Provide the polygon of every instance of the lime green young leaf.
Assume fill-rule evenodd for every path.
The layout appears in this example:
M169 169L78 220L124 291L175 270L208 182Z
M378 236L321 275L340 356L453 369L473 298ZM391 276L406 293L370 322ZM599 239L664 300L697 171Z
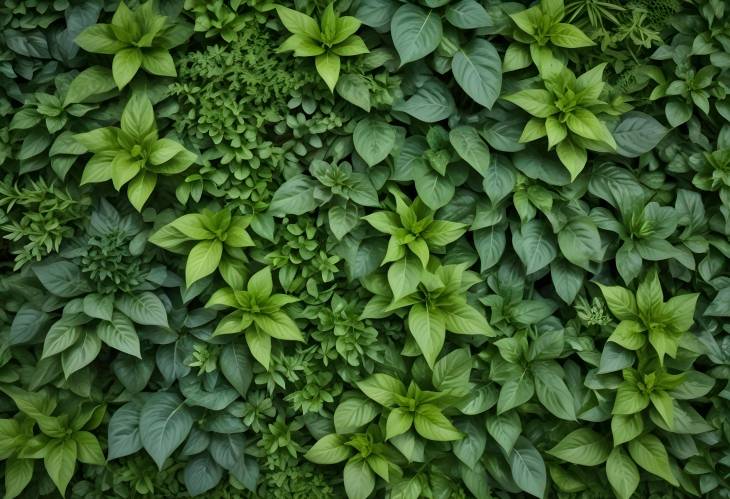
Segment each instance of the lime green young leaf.
M223 243L216 239L210 240L200 241L193 247L188 256L185 270L186 278L186 286L190 287L196 281L215 272L220 262L223 249Z
M48 443L45 451L44 464L46 471L62 496L65 495L66 488L74 473L76 465L77 451L77 445L76 441L70 438L54 440Z
M315 60L315 64L318 72L327 85L331 92L333 92L339 76L340 70L340 57L332 52L328 52L321 55L316 56Z

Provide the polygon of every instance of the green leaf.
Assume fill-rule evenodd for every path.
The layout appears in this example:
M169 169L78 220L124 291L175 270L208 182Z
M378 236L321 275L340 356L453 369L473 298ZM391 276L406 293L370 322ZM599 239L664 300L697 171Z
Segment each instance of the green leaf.
M281 6L276 6L276 10L282 23L291 33L304 35L315 40L320 40L321 35L319 27L314 19L306 15L289 8Z
M457 154L471 166L481 175L485 177L490 166L490 153L488 147L481 138L478 133L473 127L465 126L460 126L450 131L449 136L450 142Z
M629 442L628 447L631 457L640 467L653 474L662 478L676 487L680 486L671 469L666 449L660 440L655 436L651 434L645 434Z
M572 421L576 421L576 416L572 394L562 379L554 374L547 370L534 370L535 385L537 396L543 406L555 416L562 419Z
M398 103L394 105L393 110L403 112L421 121L428 123L434 123L446 119L456 112L456 108L454 100L448 88L441 82L433 78L429 78L423 84L408 100L403 103ZM414 7L410 5L404 5L404 7Z
M339 78L335 89L340 96L349 102L370 113L371 106L370 89L368 81L364 76L355 74L343 74Z
M111 347L123 352L141 359L140 346L139 338L132 322L124 315L118 312L114 312L110 321L102 321L97 328L97 334L102 341Z
M618 286L608 286L597 283L603 295L610 310L614 316L621 320L638 320L638 309L635 297L632 292L625 288Z
M154 48L150 49L145 49L142 53L142 67L148 72L154 75L173 77L177 75L174 62L172 57L168 50L163 48Z
M142 65L143 56L141 50L133 47L123 49L116 53L112 62L112 68L113 78L117 86L121 91L133 78Z
M344 436L336 434L329 434L318 440L307 452L304 456L306 459L317 464L334 464L342 461L346 459L351 455L352 451L350 447L345 446L346 440Z
M387 418L386 427L386 440L388 440L403 434L411 428L414 418L413 414L405 409L400 407L391 411Z
M11 458L5 461L5 492L4 499L13 499L21 494L21 493L31 481L34 469L33 459Z
M405 387L401 381L391 376L381 373L377 373L364 380L356 383L357 387L369 398L386 407L393 405L397 402L396 394L403 396L406 392Z
M141 139L151 132L155 130L155 124L154 113L151 101L147 96L136 92L128 101L122 113L121 120L121 126L122 130L137 138Z
M141 212L144 205L149 198L157 183L157 173L141 172L129 183L127 192L129 201L137 211Z
M203 494L217 486L223 475L223 469L207 454L202 454L195 457L187 463L183 476L183 479L187 489L188 493L192 496Z
M449 4L445 12L445 16L449 23L458 28L465 29L475 29L489 26L492 22L489 15L483 6L474 0L461 0L453 4Z
M524 491L536 497L543 498L545 495L547 480L547 476L544 462L540 454L526 438L520 437L515 444L508 458L514 482Z
M115 304L118 310L122 312L134 322L141 325L159 326L168 327L167 314L161 300L152 292L146 291L138 294L126 294L122 295L116 299Z
M601 435L587 428L582 428L572 432L564 437L559 443L547 452L552 455L567 462L584 466L597 466L606 461L612 449L611 444Z
M566 139L557 146L556 151L561 162L571 174L571 181L575 180L585 166L587 161L587 152L585 147L579 145L570 139Z
M275 216L294 215L300 215L314 210L318 204L314 196L314 190L317 185L316 181L310 177L300 174L293 177L281 185L274 194L269 205L269 212Z
M525 371L518 379L513 379L506 382L501 388L497 405L497 414L501 415L507 411L523 404L530 400L534 394L535 388L532 377Z
M406 253L406 256L390 265L387 275L389 284L393 295L393 300L395 301L412 293L415 292L420 281L423 268L418 258L413 255Z
M435 405L429 404L422 404L417 407L414 418L414 425L417 433L428 440L441 441L451 441L461 439L464 435L456 428L450 422Z
M355 128L353 135L353 141L356 150L369 166L373 166L383 161L390 153L395 145L396 133L396 129L383 120L372 117L368 117L360 121Z
M282 340L300 341L305 342L304 337L294 321L285 313L281 311L276 311L267 315L259 314L254 314L254 322L260 330L274 338Z
M475 469L482 457L486 448L487 438L486 432L483 425L478 424L473 420L467 420L457 424L458 428L465 437L457 441L452 444L454 454L459 460L470 468Z
M189 287L195 282L215 272L219 265L223 250L223 243L218 239L199 241L189 253L185 269L186 282L186 286Z
M246 332L245 337L249 350L253 356L264 368L268 370L271 356L271 336L254 328L249 328Z
M95 360L101 349L101 341L95 331L87 329L82 332L78 341L71 347L63 351L61 355L61 361L64 374L66 378L75 372L85 367Z
M96 465L105 465L105 459L99 443L96 437L91 433L87 431L78 431L73 434L73 438L76 442L77 446L78 459L81 463Z
M344 484L346 493L349 499L368 499L375 486L375 478L373 473L367 463L362 460L351 460L344 466Z
M72 346L81 336L82 329L77 323L69 319L62 318L52 325L48 331L45 338L43 348L42 358L46 358L64 351Z
M128 402L114 412L109 422L108 429L108 459L110 460L133 454L142 449L143 446L140 435L140 407L132 402Z
M380 413L380 409L374 404L368 400L357 397L353 397L343 401L338 405L334 412L333 421L338 434L354 433L363 426L369 423Z
M610 483L614 491L619 499L630 499L636 490L640 482L640 477L638 469L632 460L621 447L616 447L611 451L606 464L606 472Z
M599 261L602 256L602 248L601 239L597 227L590 217L585 217L574 217L558 234L558 242L562 255L570 262L580 267L584 267L588 265L589 261Z
M588 36L575 26L565 23L555 23L550 29L548 35L552 43L557 46L567 48L578 48L592 46L596 44Z
M511 411L505 413L488 417L486 424L488 433L509 456L514 446L522 431L522 427L520 418L516 411Z
M620 155L632 158L637 157L655 148L669 131L654 118L644 113L633 111L624 115L613 131L613 135L617 144L617 151Z
M408 327L411 333L429 366L433 367L437 357L443 347L445 336L445 324L441 314L426 305L419 303L415 303L411 308L408 315Z
M333 52L328 52L324 54L316 56L315 61L316 68L319 74L327 85L331 92L333 92L339 77L340 69L340 57Z
M143 446L155 462L161 471L165 462L187 437L193 426L193 418L184 402L177 394L162 392L157 392L149 396L146 400L140 414L140 435Z
M442 38L442 24L439 14L432 10L426 10L414 4L405 4L396 11L391 22L391 34L395 48L400 58L401 66L425 57L437 48Z
M127 47L127 44L117 39L110 24L96 24L87 28L74 39L75 43L88 52L105 54L110 55L115 54Z
M66 107L74 103L91 102L95 101L98 97L115 89L116 85L113 76L112 71L107 68L100 66L92 66L79 73L72 81L69 86L62 106Z
M45 450L44 465L47 472L53 482L63 496L74 473L76 467L77 449L77 444L71 437L66 439L54 440L48 443Z
M491 109L500 93L502 81L502 65L499 55L493 45L485 39L475 38L455 53L452 60L452 71L455 79L461 88L475 101L486 108Z
M243 397L245 397L253 377L253 367L251 363L250 358L243 344L238 343L235 343L224 346L219 359L219 366L223 375L228 381L239 393Z
M548 265L556 258L557 254L553 236L547 225L541 221L536 219L522 225L519 232L514 232L512 242L514 248L520 259L525 265L527 274L531 274L542 269Z

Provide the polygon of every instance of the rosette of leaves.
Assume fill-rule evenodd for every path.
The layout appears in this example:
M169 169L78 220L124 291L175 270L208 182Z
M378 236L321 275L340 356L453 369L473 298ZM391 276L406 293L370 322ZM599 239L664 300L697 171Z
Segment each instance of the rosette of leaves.
M366 173L353 170L349 162L327 162L316 159L311 162L309 169L312 177L302 174L296 175L281 184L274 194L269 205L269 213L276 217L282 217L286 215L301 215L312 211L318 207L329 205L327 212L329 228L337 239L341 239L358 225L363 214L363 206L376 207L380 205L377 192Z
M383 275L372 276L364 285L375 295L367 304L362 314L362 318L384 318L405 308L408 312L407 317L408 328L416 345L410 344L410 337L406 344L406 350L415 355L420 351L429 366L433 367L444 344L446 331L466 335L495 336L493 330L481 312L467 302L467 290L479 282L479 277L474 273L466 270L466 264L459 265L430 265L428 269L422 270L415 290L399 297L393 295Z
M78 462L91 465L104 465L105 458L98 440L92 432L102 423L107 405L90 403L74 397L61 398L47 388L36 392L26 391L16 386L3 385L0 389L10 397L21 412L11 419L0 419L0 456L5 462L5 496L9 499L19 496L32 480L35 468L34 460L43 459L44 469L62 496L73 476ZM36 425L40 432L36 433Z
M177 76L175 65L169 50L185 42L192 32L188 24L177 22L157 13L152 0L139 6L135 11L131 11L124 1L120 2L110 24L96 24L87 28L76 37L75 42L82 48L88 52L113 55L112 68L113 78L119 89L125 87L134 77L140 68L151 74L159 76Z
M503 97L533 116L526 125L519 140L524 143L548 137L548 150L555 149L560 160L570 173L573 181L587 164L587 150L602 152L615 152L617 145L606 124L597 117L602 113L620 115L600 98L605 85L602 79L605 63L599 65L576 78L573 72L551 56L547 55L536 62L543 88L526 89Z
M694 321L693 317L699 293L690 293L673 297L665 302L660 282L656 270L648 273L639 285L635 294L623 287L599 285L609 308L615 317L621 321L608 339L626 349L634 351L641 350L649 342L663 365L665 354L675 359L683 335L688 332Z
M204 209L201 213L184 215L159 229L149 238L150 242L165 249L181 254L187 254L185 273L186 286L189 287L199 280L219 270L225 281L232 286L242 287L246 270L243 265L247 260L242 248L255 245L246 230L251 220L251 216L232 215L229 209L214 211Z
M285 28L293 34L277 49L281 52L293 51L295 57L315 57L315 64L317 71L332 93L339 78L341 63L340 58L365 54L369 51L363 40L355 34L360 27L361 23L357 18L350 16L339 16L334 9L334 1L325 8L318 25L316 20L307 15L280 5L275 7L280 19Z
M137 210L141 211L156 186L159 175L174 175L185 171L195 160L197 156L179 143L169 138L159 139L152 104L147 96L135 93L126 104L121 117L121 128L113 127L106 127L74 135L74 139L94 154L85 166L81 180L82 184L103 182L112 180L115 189L119 191L125 184L129 183L127 190L128 199Z
M304 337L296 324L283 309L286 305L297 302L298 298L282 294L273 293L273 285L270 267L264 267L249 278L245 291L228 288L218 289L205 304L209 308L236 308L221 320L213 333L213 336L243 333L252 356L268 370L271 357L271 338L293 341L304 341Z
M563 0L542 0L537 4L524 10L508 15L517 27L512 34L516 42L511 43L507 48L503 70L506 72L525 68L529 66L531 61L536 61L544 56L546 47L549 53L550 47L573 49L592 46L596 44L581 29L569 23L561 22L566 14Z
M370 496L376 484L376 475L389 483L391 475L399 475L400 467L394 462L398 459L397 452L384 442L381 431L377 425L371 425L363 432L346 436L335 433L328 434L318 440L303 457L316 464L335 464L346 460L344 471L344 485L348 499L365 499Z
M378 211L362 218L380 232L390 235L387 252L380 266L390 263L387 274L393 299L397 300L415 291L421 279L421 275L431 259L431 251L438 250L453 242L466 232L467 226L461 223L434 219L434 212L430 209L418 198L409 206L404 195L397 191L393 191L395 202L395 211Z
M694 258L682 253L667 239L676 232L678 217L673 206L661 206L655 202L645 204L643 195L630 196L620 193L618 207L622 218L618 220L605 208L594 208L591 213L598 227L617 234L621 243L615 255L615 264L618 272L626 284L630 284L641 272L643 260L650 261L660 261L673 258L689 268L694 268Z

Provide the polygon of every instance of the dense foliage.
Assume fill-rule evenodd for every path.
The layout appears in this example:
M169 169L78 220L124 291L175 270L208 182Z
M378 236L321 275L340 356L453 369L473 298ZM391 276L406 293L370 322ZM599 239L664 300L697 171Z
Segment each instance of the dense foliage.
M481 499L534 496L541 498L730 498L730 13L726 0L282 0L5 0L0 5L0 481L4 498L290 498Z

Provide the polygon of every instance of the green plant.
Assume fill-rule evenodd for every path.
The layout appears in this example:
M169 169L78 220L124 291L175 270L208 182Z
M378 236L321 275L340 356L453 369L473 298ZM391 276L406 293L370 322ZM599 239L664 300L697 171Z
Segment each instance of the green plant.
M196 155L174 140L167 138L159 139L152 104L148 97L135 93L127 102L121 117L121 127L106 127L75 135L75 139L94 155L84 168L81 183L97 183L112 180L115 189L119 190L128 183L127 196L134 207L140 212L156 186L159 175L174 175L184 171L196 160Z
M241 265L245 258L240 248L255 245L246 230L251 218L244 216L232 216L230 210L215 211L205 210L201 213L185 215L162 227L149 238L150 242L168 250L188 254L185 270L186 285L189 286L219 269L223 277L231 286L242 287L245 270Z
M124 88L134 77L140 68L154 75L172 77L177 75L172 57L169 50L185 42L190 35L190 28L183 23L170 22L169 18L154 11L154 1L147 1L134 11L130 10L125 3L121 0L110 24L98 24L88 27L76 37L75 41L80 47L89 52L113 55L112 70L113 78L119 89Z
M279 51L293 51L296 57L315 57L315 63L317 71L332 93L339 78L341 63L340 58L360 55L369 52L368 48L360 37L354 34L360 28L360 21L351 16L338 16L334 9L334 3L330 3L322 14L319 24L311 17L283 6L277 6L276 10L282 23L292 35L279 47Z
M225 288L216 291L207 302L206 307L227 307L236 309L221 320L212 335L222 335L243 333L252 355L268 370L271 356L271 338L285 340L304 341L304 337L294 321L281 308L287 305L296 302L297 298L282 294L273 293L273 285L270 267L264 267L249 278L245 290Z

